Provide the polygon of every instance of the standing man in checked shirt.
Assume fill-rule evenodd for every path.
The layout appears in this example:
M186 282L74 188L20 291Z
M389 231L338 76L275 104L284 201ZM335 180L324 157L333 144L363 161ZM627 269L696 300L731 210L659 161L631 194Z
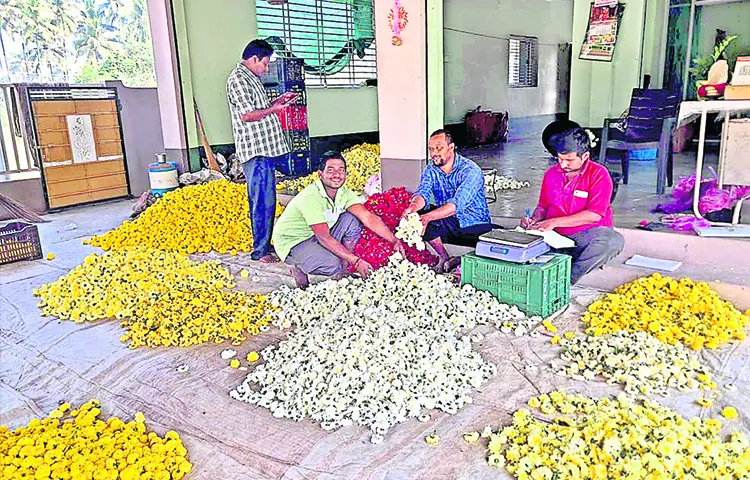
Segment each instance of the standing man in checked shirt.
M268 72L270 58L274 50L265 40L253 40L244 48L242 60L230 74L227 81L227 94L232 120L233 132L236 148L236 154L242 165L247 182L249 208L254 241L251 259L267 263L279 262L270 245L276 204L275 181L274 173L277 159L289 155L290 149L282 131L280 121L277 114L294 101L296 95L292 93L284 94L271 104L259 77Z
M429 153L433 163L428 166L422 174L420 184L403 216L419 211L424 230L423 237L431 245L438 255L439 261L435 269L439 272L449 272L460 263L460 259L449 257L443 242L471 247L476 246L479 236L493 229L485 196L483 175L479 165L457 154L452 138L448 132L442 129L434 132L429 138ZM434 198L435 206L430 205L429 198Z

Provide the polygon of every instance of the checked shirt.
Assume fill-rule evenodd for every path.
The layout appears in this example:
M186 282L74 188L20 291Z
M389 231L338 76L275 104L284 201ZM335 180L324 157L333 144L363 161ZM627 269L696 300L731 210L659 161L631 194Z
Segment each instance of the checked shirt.
M252 111L269 108L271 105L261 80L240 63L231 73L228 78L226 87L232 122L237 158L243 163L260 156L267 157L278 157L291 151L281 128L280 120L276 114L268 115L260 120L253 122L242 122L242 115Z

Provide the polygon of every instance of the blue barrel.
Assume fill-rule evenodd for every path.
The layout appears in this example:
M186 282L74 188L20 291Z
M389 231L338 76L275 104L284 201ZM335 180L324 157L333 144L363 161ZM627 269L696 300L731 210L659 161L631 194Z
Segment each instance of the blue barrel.
M172 162L167 162L165 156L157 155L158 161L149 164L149 177L151 192L155 195L161 196L167 192L179 188L178 171L176 163Z

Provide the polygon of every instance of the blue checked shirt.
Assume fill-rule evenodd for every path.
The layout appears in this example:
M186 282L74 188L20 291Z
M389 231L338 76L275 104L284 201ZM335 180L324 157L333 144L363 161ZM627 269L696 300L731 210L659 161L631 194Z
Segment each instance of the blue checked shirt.
M430 163L422 174L419 187L415 193L423 198L429 203L430 198L434 197L435 204L440 207L447 203L453 203L456 207L455 216L458 220L461 227L468 227L473 225L491 222L489 211L485 196L484 179L481 169L477 164L457 154L451 174L446 175L440 168Z

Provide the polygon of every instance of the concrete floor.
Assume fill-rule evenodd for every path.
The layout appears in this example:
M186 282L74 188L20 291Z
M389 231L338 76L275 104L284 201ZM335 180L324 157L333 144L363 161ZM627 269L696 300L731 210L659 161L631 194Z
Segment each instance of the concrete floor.
M601 381L583 383L555 376L544 366L557 357L558 351L550 346L547 332L539 338L513 338L490 328L481 329L486 338L474 347L482 356L497 364L499 374L474 394L474 403L453 416L434 411L429 423L410 421L393 428L383 445L370 445L368 429L354 426L327 433L310 421L297 422L273 418L267 410L232 400L226 393L240 383L246 373L228 368L219 353L230 345L203 345L186 348L129 349L118 340L122 332L116 320L77 324L41 316L31 291L43 283L52 282L99 249L81 244L81 239L112 229L129 216L132 201L119 201L77 208L46 216L51 222L39 225L44 251L56 253L54 261L40 260L0 266L0 424L15 428L50 411L64 400L77 405L93 397L102 400L104 415L131 419L138 410L146 415L148 427L162 434L170 428L180 433L195 467L190 480L282 478L287 479L476 479L512 478L505 472L486 467L484 447L465 444L460 434L486 426L510 423L510 415L537 392L561 388L594 396L618 394L620 388ZM679 394L657 399L685 416L708 415L715 418L723 405L737 406L741 418L726 427L747 432L750 391L750 339L740 345L702 352L702 361L716 372L719 383L733 382L738 390L727 391L714 408L702 410L694 401L701 393ZM682 237L701 246L695 257L740 269L729 280L742 308L748 308L750 277L750 259L740 268L742 247L722 239L722 247L708 248L706 238ZM238 289L265 292L293 282L284 267L249 261L249 255L232 256L212 254L203 257L220 259L236 277L241 267L262 278L257 284L237 277ZM573 286L570 309L554 320L560 331L583 331L578 317L600 291L584 286ZM287 335L274 329L262 335L250 338L237 348L241 356L282 340ZM589 287L612 288L606 282L651 273L615 267L605 269ZM674 246L673 235L637 231L647 237L644 243ZM708 280L716 273L688 264L690 274ZM434 430L441 436L440 446L426 446L423 438ZM189 365L189 373L181 374L174 371L178 365ZM639 239L634 237L628 246L638 252ZM684 245L685 261L694 247Z
M496 216L521 218L526 209L533 209L537 203L542 177L551 164L550 156L542 144L539 135L494 145L461 149L461 153L477 162L482 168L497 168L499 175L509 176L531 183L531 187L520 190L498 192L498 201L490 205L491 215ZM621 228L635 228L643 220L658 222L660 215L651 213L651 208L660 203L667 203L671 201L671 188L668 188L665 195L656 195L656 169L654 161L631 161L629 185L620 185L613 205L615 225ZM676 184L681 176L694 175L696 154L694 148L674 156L674 177ZM709 175L708 167L716 167L718 163L717 147L708 145L703 175ZM607 166L613 171L620 172L619 161L614 161Z

